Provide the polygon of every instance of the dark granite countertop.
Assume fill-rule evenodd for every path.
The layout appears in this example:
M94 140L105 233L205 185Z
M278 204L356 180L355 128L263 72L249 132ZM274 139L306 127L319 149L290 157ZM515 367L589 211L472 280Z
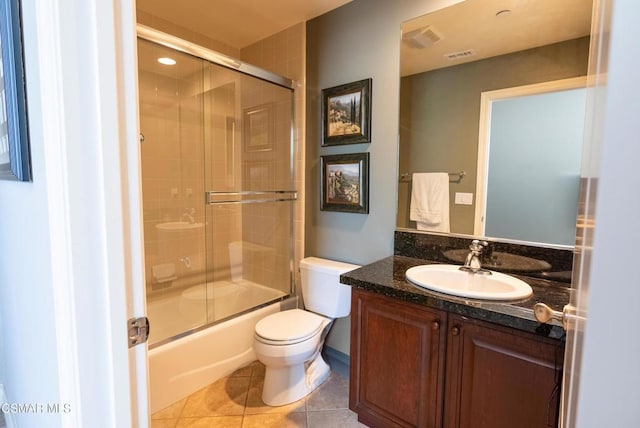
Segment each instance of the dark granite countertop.
M553 338L564 338L564 329L555 319L552 324L542 324L535 320L533 309L534 303L543 302L558 312L569 302L570 288L554 281L513 274L512 275L528 283L533 288L533 295L526 300L512 301L488 301L464 298L431 291L415 285L406 280L405 273L408 268L415 266L435 263L422 259L396 255L381 260L341 275L341 282L347 285L413 303L447 311L469 317Z

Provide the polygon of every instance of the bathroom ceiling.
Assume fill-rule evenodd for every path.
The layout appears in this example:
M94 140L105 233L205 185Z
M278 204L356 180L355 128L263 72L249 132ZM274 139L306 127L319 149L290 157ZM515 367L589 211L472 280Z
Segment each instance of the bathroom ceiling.
M526 0L467 0L450 7L404 22L401 29L405 39L412 34L418 34L417 42L422 41L422 47L411 46L406 40L401 46L401 75L404 76L435 69L555 43L590 35L592 0ZM419 30L431 37L419 37ZM457 54L451 59L450 54Z
M256 42L294 25L316 17L351 1L352 0L185 0L181 1L171 0L137 0L137 8L147 13L236 48L241 49Z

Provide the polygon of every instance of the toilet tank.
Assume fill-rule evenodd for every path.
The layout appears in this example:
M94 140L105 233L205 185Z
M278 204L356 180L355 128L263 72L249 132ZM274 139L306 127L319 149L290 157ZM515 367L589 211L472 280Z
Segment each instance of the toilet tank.
M300 268L302 292L303 301L307 310L332 318L344 317L350 314L351 294L351 287L340 283L339 277L342 274L360 267L357 265L314 257L309 257L300 261Z

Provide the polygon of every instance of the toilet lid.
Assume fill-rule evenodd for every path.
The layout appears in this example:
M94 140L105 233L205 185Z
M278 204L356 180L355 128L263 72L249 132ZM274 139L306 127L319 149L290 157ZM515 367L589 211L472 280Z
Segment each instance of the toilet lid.
M281 341L285 342L296 341L300 341L316 334L322 328L325 318L313 313L298 309L294 309L273 314L266 317L261 320L256 324L255 331L258 336L273 341Z

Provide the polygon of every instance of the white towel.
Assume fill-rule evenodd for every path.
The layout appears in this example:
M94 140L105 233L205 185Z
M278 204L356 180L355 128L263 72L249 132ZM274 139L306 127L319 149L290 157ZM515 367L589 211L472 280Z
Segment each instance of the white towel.
M418 230L424 230L442 232L450 232L449 209L449 177L447 173L415 173L412 177L412 188L410 208L410 220L416 221Z

